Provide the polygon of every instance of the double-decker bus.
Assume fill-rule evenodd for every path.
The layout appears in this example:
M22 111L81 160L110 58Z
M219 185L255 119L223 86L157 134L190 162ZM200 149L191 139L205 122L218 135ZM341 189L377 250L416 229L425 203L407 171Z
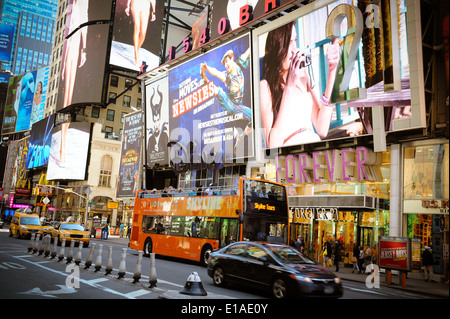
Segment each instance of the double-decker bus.
M289 236L288 217L288 205L285 185L258 179L251 179L242 177L238 179L237 187L230 189L213 189L213 195L204 195L187 190L170 194L155 193L144 190L138 191L136 196L130 241L130 248L144 251L145 256L153 253L161 255L200 261L205 266L207 262L211 251L225 246L232 242L242 240L275 242L287 244Z

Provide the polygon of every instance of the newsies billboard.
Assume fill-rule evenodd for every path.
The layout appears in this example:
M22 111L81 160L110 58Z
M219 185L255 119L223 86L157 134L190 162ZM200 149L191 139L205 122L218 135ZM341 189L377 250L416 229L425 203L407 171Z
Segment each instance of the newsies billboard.
M423 72L421 52L421 36L414 21L419 14L416 2L396 2L382 1L378 4L359 1L327 1L313 2L255 30L253 34L253 65L255 89L255 126L262 129L262 137L258 137L255 142L263 149L267 149L306 144L355 136L374 135L374 151L384 151L386 147L385 132L425 127L425 106L423 90Z
M193 156L206 163L221 163L239 158L253 156L253 124L251 61L250 37L247 33L169 70L168 75L168 102L170 135L169 139L175 147L181 147L181 152L175 161L187 163ZM177 153L171 149L171 154ZM173 155L170 160L174 161Z

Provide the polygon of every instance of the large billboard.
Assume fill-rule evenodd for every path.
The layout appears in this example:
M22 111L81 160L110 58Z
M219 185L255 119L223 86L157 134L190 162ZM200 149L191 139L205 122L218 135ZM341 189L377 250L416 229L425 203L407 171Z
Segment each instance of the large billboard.
M106 58L108 48L109 24L94 24L81 27L71 34L64 44L63 57L61 67L60 83L58 87L58 96L56 109L59 111L69 106L77 104L102 104L103 100L103 93L105 77Z
M150 70L159 66L160 59L161 37L164 14L164 0L117 0L116 2L113 31L110 58L109 64L126 69L143 72L147 69Z
M143 116L141 111L124 116L124 121L122 137L121 160L119 170L119 174L117 190L117 197L134 197L137 190L138 189L140 168L140 161L142 152L143 134Z
M69 0L67 12L66 25L66 32L65 36L67 37L81 26L89 22L100 21L106 21L111 19L112 0Z
M249 34L246 34L185 63L169 70L169 108L170 142L175 142L185 149L177 161L185 163L190 162L193 155L201 156L204 163L221 163L235 159L253 156L253 123L252 98L251 55ZM171 161L173 158L171 149Z
M2 134L6 134L29 130L33 124L43 118L45 104L48 84L49 72L49 67L44 67L39 69L35 70L10 78L5 105L5 109L2 130Z
M88 157L90 145L91 129L91 123L83 122L73 122L71 123L64 123L59 126L55 127L52 133L51 141L50 157L48 163L47 176L47 180L84 180L86 176Z
M163 77L145 86L146 112L146 158L147 166L152 167L156 164L165 165L169 164L168 157L168 146L170 131L169 125L168 80L168 76Z
M44 119L33 124L31 131L30 138L28 155L26 169L41 167L47 165L49 160L51 144L52 140L52 134L56 115L52 113L52 115Z
M395 2L398 6L390 6L391 1L382 1L376 4L359 1L338 1L327 1L315 2L299 9L254 31L253 46L255 84L255 105L257 126L262 129L261 149L298 145L373 133L381 128L381 132L423 127L424 104L420 97L411 96L412 87L420 86L419 75L411 75L408 47L416 43L408 43L406 1ZM420 59L414 57L414 63L421 65Z

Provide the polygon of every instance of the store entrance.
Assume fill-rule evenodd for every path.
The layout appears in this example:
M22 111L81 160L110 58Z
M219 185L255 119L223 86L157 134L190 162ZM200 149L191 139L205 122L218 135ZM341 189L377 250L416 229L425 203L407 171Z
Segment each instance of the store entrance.
M304 253L308 255L309 255L311 251L311 247L310 236L311 226L310 224L306 224L292 223L290 228L290 232L291 242L295 242L299 236L300 236L304 243Z
M371 227L360 227L359 238L359 245L363 247L364 248L367 246L371 246L373 242L373 228Z

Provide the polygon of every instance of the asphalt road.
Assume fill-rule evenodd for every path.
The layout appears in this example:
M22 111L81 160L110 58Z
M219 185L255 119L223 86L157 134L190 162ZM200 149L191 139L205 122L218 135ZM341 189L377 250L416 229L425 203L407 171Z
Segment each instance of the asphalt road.
M73 263L67 264L65 260L59 262L50 258L27 252L30 240L10 238L6 229L0 229L0 299L158 299L161 294L173 296L178 299L187 297L178 293L185 284L188 277L192 272L197 272L201 278L203 287L208 294L207 298L235 301L244 299L252 304L270 297L267 293L244 287L228 287L222 288L214 286L205 268L195 262L160 256L156 256L155 263L157 282L156 287L149 289L150 263L150 258L142 257L141 276L138 283L132 283L139 252L110 242L103 242L102 267L96 272L94 267L98 253L100 242L96 241L96 248L94 252L93 265L88 269L84 269L84 265L94 240L88 248L82 248L82 261L79 268ZM364 284L348 281L343 281L344 289L343 299L423 299L423 296L418 295L393 289L368 289ZM126 273L124 279L118 279L119 266L124 248L126 255ZM108 256L108 247L112 247L112 259L113 269L110 275L105 274ZM74 253L74 259L79 249L75 246ZM66 258L70 248L64 249ZM57 246L57 253L60 254L61 248Z

